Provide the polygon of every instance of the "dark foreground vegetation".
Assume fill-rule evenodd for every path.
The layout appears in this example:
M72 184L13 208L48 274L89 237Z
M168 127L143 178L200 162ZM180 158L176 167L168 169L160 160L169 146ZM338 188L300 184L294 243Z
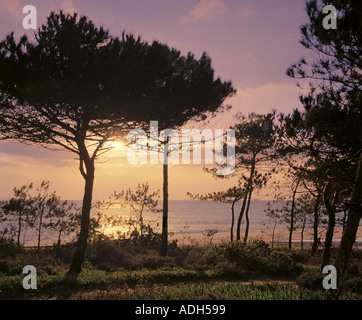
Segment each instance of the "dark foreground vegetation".
M263 241L256 239L251 240L247 243L237 242L203 246L197 243L179 246L176 241L170 244L168 257L160 256L157 243L122 240L111 240L103 239L90 244L87 249L85 265L80 275L76 278L67 277L67 271L75 246L70 244L58 246L35 248L18 247L8 242L0 244L0 299L7 299L133 299L172 300L179 299L232 300L236 299L259 300L318 300L331 298L331 290L324 290L322 284L324 276L320 269L321 251L312 257L308 249L277 247L273 248ZM344 281L339 299L358 300L362 298L362 250L353 250L351 263ZM25 276L22 272L25 265L34 265L37 269L37 290L24 290L22 283ZM336 252L332 249L333 260Z

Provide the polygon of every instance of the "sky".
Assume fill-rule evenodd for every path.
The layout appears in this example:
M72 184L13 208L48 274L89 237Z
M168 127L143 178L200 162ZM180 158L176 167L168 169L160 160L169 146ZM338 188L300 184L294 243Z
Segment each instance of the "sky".
M211 57L215 75L226 81L231 81L238 94L226 101L233 108L214 122L214 127L227 128L232 121L234 115L239 112L246 115L251 112L266 113L275 109L279 112L289 113L294 109L300 107L299 96L303 89L297 87L296 80L288 77L285 72L290 65L301 57L309 55L299 43L300 37L300 26L307 22L304 0L107 0L0 0L0 42L8 34L13 31L17 37L23 34L33 37L35 30L24 30L22 23L25 16L22 12L25 5L33 5L37 10L37 27L41 26L51 11L63 11L87 16L97 26L102 26L109 30L111 35L118 36L124 31L139 36L144 40L150 42L157 40L179 50L184 54L191 52L200 57L204 51ZM74 200L81 199L84 188L75 155L65 152L47 150L39 147L0 142L0 199L7 199L11 197L13 188L32 182L39 185L42 180L49 180L51 187L64 199ZM94 199L105 199L115 190L120 191L148 181L152 190L162 189L162 165L131 165L127 160L124 148L116 148L97 163L94 193ZM203 165L181 165L170 165L169 174L169 191L171 200L179 200L188 199L187 192L196 193L204 193L222 190L235 184L236 179L218 180L203 171ZM268 193L264 193L258 197L268 198Z

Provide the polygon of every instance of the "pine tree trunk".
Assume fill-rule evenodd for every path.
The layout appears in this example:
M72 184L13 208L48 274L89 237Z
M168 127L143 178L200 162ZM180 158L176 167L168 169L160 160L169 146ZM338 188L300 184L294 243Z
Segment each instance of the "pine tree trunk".
M61 230L58 235L57 246L60 247L61 243Z
M275 235L275 231L277 223L277 220L275 220L273 228L272 237L272 249L274 246L274 241Z
M305 249L304 248L304 234L306 222L306 220L307 218L305 214L303 221L303 223L301 231L301 250Z
M164 162L163 167L163 209L162 230L161 250L160 252L162 256L167 256L168 248L168 164Z
M168 248L168 165L169 143L169 137L167 137L167 139L164 145L164 149L163 154L164 158L163 165L163 211L162 226L161 245L160 252L161 256L167 256Z
M289 239L288 244L290 250L292 247L292 237L294 226L294 222L295 204L295 200L297 191L300 181L299 179L296 184L295 188L293 191L292 201L291 216L290 226Z
M245 191L245 195L243 201L242 207L240 211L239 217L237 223L237 241L240 241L241 237L241 223L247 204L248 197L249 193L249 191L252 187L253 179L255 170L256 162L256 155L253 155L253 156L251 164L250 175L249 177L247 186Z
M234 237L233 232L234 228L235 214L235 204L238 200L238 199L236 196L234 200L233 200L231 209L232 213L232 217L230 231L230 242L233 242L233 235Z
M333 200L332 202L329 201L328 196L329 191L330 187L330 183L327 183L323 194L324 202L325 206L327 210L329 219L328 222L328 226L325 238L325 243L322 260L322 270L324 266L329 265L330 255L330 251L332 246L333 234L334 236L335 220L336 206L338 199L338 192L336 191L334 195Z
M247 242L249 230L250 221L249 220L249 212L250 204L252 193L252 189L250 189L248 199L245 215L246 219L246 226L244 238L244 242Z
M94 180L94 176L95 170L93 161L90 161L86 164L87 172L84 178L85 178L85 187L83 199L81 221L81 228L76 250L74 253L72 261L70 267L68 271L68 275L77 275L81 272L81 268L84 260L87 243L89 230L90 220L90 215L92 203L92 199Z
M360 156L357 172L350 201L350 206L348 214L347 221L338 252L336 262L336 267L338 272L339 278L343 280L344 271L345 272L349 262L350 256L354 242L355 242L360 220L362 215L362 152Z
M313 233L313 243L311 251L311 255L313 256L317 251L318 246L319 242L318 234L319 220L319 208L320 200L321 196L319 191L316 199L314 207L314 214Z
M22 216L22 212L19 213L18 223L18 227L17 242L17 246L20 247L20 238L22 226L21 222Z
M248 193L245 190L245 195L243 201L242 207L240 211L237 223L237 225L236 240L239 241L240 241L241 237L241 223L244 213L246 205Z
M44 208L40 208L41 212L40 213L39 223L38 232L38 240L37 249L40 250L41 237L42 223L44 211Z

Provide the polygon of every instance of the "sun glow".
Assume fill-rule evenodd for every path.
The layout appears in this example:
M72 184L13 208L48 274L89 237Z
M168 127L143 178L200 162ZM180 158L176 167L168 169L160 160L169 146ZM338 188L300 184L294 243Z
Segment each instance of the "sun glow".
M125 142L119 141L112 141L107 144L107 147L118 151L119 150L127 150L127 148L124 143Z

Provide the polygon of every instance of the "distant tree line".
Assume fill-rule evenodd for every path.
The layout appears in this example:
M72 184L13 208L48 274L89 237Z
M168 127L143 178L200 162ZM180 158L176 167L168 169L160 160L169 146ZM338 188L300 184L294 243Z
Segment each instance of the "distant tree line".
M9 200L0 202L0 239L5 240L19 247L26 245L36 246L39 250L43 244L59 246L64 243L71 243L79 237L81 216L80 209L76 203L63 200L54 192L49 191L50 185L49 181L44 181L35 189L33 183L13 189L13 196ZM142 184L138 184L135 190L129 189L119 192L114 192L109 199L95 202L92 207L92 215L90 221L89 236L88 243L111 239L123 240L146 245L152 243L160 245L161 235L154 230L157 224L152 224L144 218L145 212L152 213L160 212L157 198L160 191L150 192L148 182ZM115 213L111 214L107 211L112 208ZM155 216L153 221L157 221L159 217Z
M17 188L16 186L13 190L13 197L9 200L0 202L0 236L13 239L18 247L24 245L26 240L26 234L30 229L33 244L40 248L45 232L47 235L47 241L51 240L59 246L64 238L64 237L76 232L79 228L79 211L73 202L62 201L55 191L49 193L49 181L43 181L39 187L34 190L34 183Z

